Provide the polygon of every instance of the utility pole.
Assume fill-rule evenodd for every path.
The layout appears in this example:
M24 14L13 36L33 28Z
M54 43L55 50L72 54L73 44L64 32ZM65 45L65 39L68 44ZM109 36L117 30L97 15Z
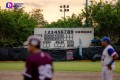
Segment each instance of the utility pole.
M88 27L88 0L86 0L86 27Z
M69 5L60 5L60 12L64 12L64 22L65 20L65 13L68 12L69 12Z

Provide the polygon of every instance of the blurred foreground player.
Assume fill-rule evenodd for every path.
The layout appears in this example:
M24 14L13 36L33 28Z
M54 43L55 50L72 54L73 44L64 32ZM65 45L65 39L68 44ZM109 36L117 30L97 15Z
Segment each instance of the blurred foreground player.
M105 38L101 39L101 43L104 48L102 55L101 61L102 67L102 80L112 80L112 75L115 65L115 61L118 57L118 55L116 51L114 49L110 44L110 38L108 37L103 37Z
M36 36L33 35L33 36L28 37L27 42L26 40L25 45L28 45L28 50L30 54L31 52L31 54L28 58L27 56L26 62L25 69L23 73L24 77L24 80L52 80L52 72L53 74L52 69L52 58L48 55L50 54L45 53L40 50L40 39Z

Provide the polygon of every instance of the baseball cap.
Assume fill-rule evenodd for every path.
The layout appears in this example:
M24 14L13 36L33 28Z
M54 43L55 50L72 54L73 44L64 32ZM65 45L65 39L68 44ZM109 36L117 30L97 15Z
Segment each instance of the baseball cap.
M27 41L24 42L24 46L28 46L29 44L33 46L36 46L40 45L40 41L41 42L39 37L35 35L32 35L27 38Z
M104 37L101 39L100 40L101 42L105 42L110 43L110 38L105 36L106 37Z

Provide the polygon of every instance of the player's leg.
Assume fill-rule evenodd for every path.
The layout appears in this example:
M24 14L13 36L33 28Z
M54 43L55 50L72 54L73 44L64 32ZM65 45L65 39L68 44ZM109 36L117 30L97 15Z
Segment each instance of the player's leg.
M102 70L102 80L105 80L105 67L103 67Z
M107 67L105 71L105 76L106 80L112 80L112 76L113 70L109 70Z

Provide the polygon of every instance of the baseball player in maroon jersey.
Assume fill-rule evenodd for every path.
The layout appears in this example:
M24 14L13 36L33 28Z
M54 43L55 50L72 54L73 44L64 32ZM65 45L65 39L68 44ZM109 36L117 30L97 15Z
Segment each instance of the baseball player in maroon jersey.
M28 57L27 57L25 65L25 69L23 73L24 79L25 80L52 80L53 71L51 70L53 69L52 66L52 59L49 54L44 52L40 50L40 44L41 44L40 40L37 36L33 35L33 36L28 37L27 42L26 40L25 44L28 45L28 49L29 53L30 53L32 54Z

